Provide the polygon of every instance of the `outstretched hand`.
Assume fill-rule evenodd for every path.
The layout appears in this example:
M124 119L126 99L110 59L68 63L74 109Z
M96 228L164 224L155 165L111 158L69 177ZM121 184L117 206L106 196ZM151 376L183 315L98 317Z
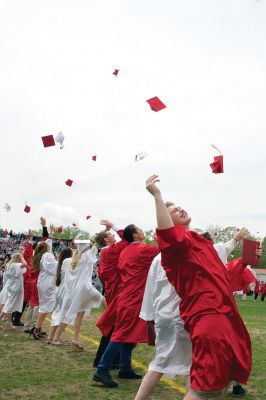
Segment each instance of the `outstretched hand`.
M40 222L43 227L46 227L46 219L44 217L40 217Z
M156 183L161 181L158 179L158 175L151 175L146 181L146 187L147 191L153 195L154 196L160 194L161 194L160 190L157 186Z
M101 226L102 225L105 225L106 229L106 230L110 230L114 225L111 221L104 219L100 221Z
M244 227L240 229L235 233L234 238L236 241L240 241L244 239L249 233L249 231Z

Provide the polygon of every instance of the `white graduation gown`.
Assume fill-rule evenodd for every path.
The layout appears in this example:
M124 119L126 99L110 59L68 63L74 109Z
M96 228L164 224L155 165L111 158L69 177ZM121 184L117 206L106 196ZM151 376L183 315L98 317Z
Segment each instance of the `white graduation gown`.
M155 339L156 352L155 359L149 364L149 370L156 371L162 373L168 378L173 378L177 375L189 375L190 371L192 356L192 348L189 335L184 329L184 324L179 312L179 305L181 301L174 288L169 282L164 270L161 265L161 256L160 254L154 258L150 268L146 284L140 316L143 319L147 321L154 321L155 325L156 341Z
M40 263L40 271L37 284L39 300L39 313L52 313L54 309L56 292L56 283L57 265L58 263L52 253L47 252L43 254Z
M3 285L2 289L0 293L0 304L5 304L7 300L7 287L6 283L8 278L7 273L8 272L4 272L3 277Z
M65 293L65 276L66 270L68 267L68 263L66 263L67 259L65 259L62 264L61 269L61 282L56 292L55 308L51 318L52 319L51 326L56 326L60 325L61 321L61 311L64 297Z
M69 325L73 325L77 314L84 310L86 314L90 314L91 308L97 308L101 305L103 298L101 294L92 284L92 279L93 267L97 259L92 251L89 250L84 253L75 269L72 269L71 264L72 259L71 258L64 260L66 267L66 271L64 281L65 293L61 310L61 313L58 313L58 318L57 322L59 323L63 322Z
M5 313L22 312L24 296L23 274L26 272L26 267L22 267L23 264L19 263L12 263L9 267L6 273L7 275L7 280L5 284L7 293L6 301L2 311Z

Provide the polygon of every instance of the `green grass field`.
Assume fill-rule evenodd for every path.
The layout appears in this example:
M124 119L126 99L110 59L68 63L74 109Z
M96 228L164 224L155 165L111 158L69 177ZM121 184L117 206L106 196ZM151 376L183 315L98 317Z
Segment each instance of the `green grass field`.
M117 372L112 370L112 375L119 383L119 389L107 389L93 382L91 378L94 371L92 364L100 334L94 323L101 313L97 311L83 322L82 339L86 351L80 352L74 351L71 347L72 332L68 330L63 337L67 345L59 347L48 345L43 341L28 340L28 336L20 328L16 330L7 327L5 323L1 322L0 329L0 400L7 400L26 399L33 400L54 399L58 400L69 399L81 400L85 399L108 400L133 400L139 385L138 381L125 381L116 378ZM245 301L238 300L239 309L252 337L253 349L253 366L245 400L266 400L266 302L256 301L249 299ZM181 378L176 380L160 382L150 399L157 400L183 399L184 382ZM142 373L153 358L154 348L139 344L133 353L135 369ZM232 396L228 394L228 400Z

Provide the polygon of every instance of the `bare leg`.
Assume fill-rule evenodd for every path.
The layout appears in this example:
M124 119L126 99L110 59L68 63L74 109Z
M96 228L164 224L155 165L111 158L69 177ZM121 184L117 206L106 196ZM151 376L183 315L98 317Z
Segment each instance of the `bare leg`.
M58 326L50 326L48 334L48 336L47 340L50 341L48 340L53 340L56 330Z
M202 397L197 396L194 392L191 391L193 390L189 390L187 394L186 395L183 400L202 400ZM224 394L220 394L222 395L218 397L214 397L207 399L210 400L224 400L225 398L225 393L222 393Z
M53 341L56 342L58 342L60 338L60 337L67 326L67 324L63 323L61 323L57 328L53 337Z
M36 322L35 327L36 328L38 329L41 328L41 326L47 315L47 313L40 313L39 311L37 320Z
M84 311L78 313L75 319L74 326L74 336L73 341L75 342L79 342L80 340L80 332L82 320L84 316Z
M164 374L156 371L148 371L146 375L144 377L142 381L138 391L136 395L135 400L145 400L152 392L155 386Z

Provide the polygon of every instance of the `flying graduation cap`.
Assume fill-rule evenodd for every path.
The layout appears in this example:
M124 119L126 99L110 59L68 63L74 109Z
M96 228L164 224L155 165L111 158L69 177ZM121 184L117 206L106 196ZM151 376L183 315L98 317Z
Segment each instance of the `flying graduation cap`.
M155 111L156 112L157 112L167 107L166 106L157 96L155 97L154 97L148 100L146 100L147 102L150 106L151 110Z
M212 168L212 173L216 174L223 173L224 173L223 162L223 156L221 155L221 151L214 145L212 143L212 147L219 152L219 156L214 156L214 161L210 164L211 170Z
M57 136L56 137L55 141L60 144L60 149L63 149L64 145L63 142L64 144L65 136L61 133L63 132L59 132Z
M116 76L118 75L119 71L119 69L115 69L113 73L112 74Z
M57 229L58 232L61 233L62 233L63 229L63 226L59 226Z
M135 161L139 161L144 159L148 154L145 152L139 152L141 153L137 153L135 156Z
M87 220L91 218L90 214L89 216L88 214L86 217Z
M50 147L55 146L55 143L53 135L49 135L41 137L43 144L44 147L47 148L45 147Z
M93 161L96 161L97 157L96 155L93 155L92 158Z
M77 226L77 225L78 224L72 223L72 225L75 229Z
M31 207L29 207L26 203L24 210L24 212L29 213L31 209Z
M5 208L8 213L11 209L11 207L7 202L4 207L4 210Z
M67 179L65 182L66 185L70 187L71 187L74 181L70 179Z

